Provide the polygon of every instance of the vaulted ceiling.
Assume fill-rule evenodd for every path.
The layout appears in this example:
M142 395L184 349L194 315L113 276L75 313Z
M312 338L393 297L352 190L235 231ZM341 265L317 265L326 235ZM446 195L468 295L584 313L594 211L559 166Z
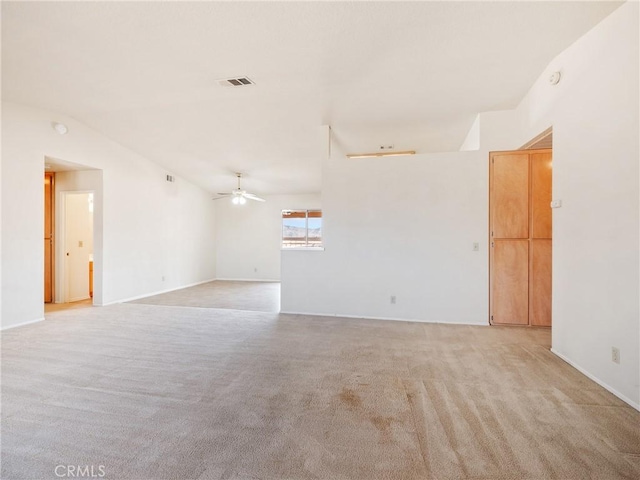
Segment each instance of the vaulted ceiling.
M135 151L211 191L227 191L235 186L235 171L245 172L245 187L260 194L318 192L321 185L317 127L328 124L345 149L355 152L376 150L381 144L392 144L397 149L414 149L421 153L458 150L477 112L514 108L548 63L558 54L619 6L621 2L2 2L2 99L43 108L69 115ZM247 75L256 85L244 87L222 87L216 80Z

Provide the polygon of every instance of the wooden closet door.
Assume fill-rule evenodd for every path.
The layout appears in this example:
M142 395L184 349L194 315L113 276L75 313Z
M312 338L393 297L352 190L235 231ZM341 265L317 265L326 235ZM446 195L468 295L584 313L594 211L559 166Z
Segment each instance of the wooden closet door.
M529 244L528 239L496 239L493 243L493 254L492 311L492 324L528 325L529 321Z
M493 238L529 238L529 163L528 154L517 153L504 155L499 154L492 157L491 172L491 183L492 197L491 202L492 234Z
M44 180L44 269L44 303L49 303L53 302L53 231L54 227L53 216L53 173L45 173Z
M529 324L535 326L551 326L551 310L552 258L552 239L532 239L530 242L530 263L529 286Z
M531 238L546 239L552 239L552 211L550 205L552 198L552 159L551 152L531 154Z
M550 205L552 192L552 156L550 150L495 152L490 157L490 311L492 324L551 326L551 285L552 217Z
M530 299L529 312L529 324L536 326L551 326L552 239L552 211L550 204L552 197L552 156L551 151L531 154L531 226L529 295Z
M490 253L491 273L491 299L491 324L505 324L528 325L528 319L529 231L529 158L528 153L510 152L506 153L492 154L490 166L490 221L491 249Z

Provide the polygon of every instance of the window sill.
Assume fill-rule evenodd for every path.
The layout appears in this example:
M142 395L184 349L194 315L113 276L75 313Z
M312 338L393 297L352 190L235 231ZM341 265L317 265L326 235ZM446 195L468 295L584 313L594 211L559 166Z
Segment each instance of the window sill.
M281 251L325 251L324 247L284 247L286 248L281 248Z

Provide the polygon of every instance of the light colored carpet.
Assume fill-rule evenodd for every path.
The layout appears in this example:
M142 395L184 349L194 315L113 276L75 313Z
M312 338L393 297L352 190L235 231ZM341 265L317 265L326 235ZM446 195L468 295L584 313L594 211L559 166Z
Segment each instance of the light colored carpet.
M104 466L105 478L116 479L572 479L638 479L640 475L640 414L550 353L548 330L500 327L477 327L296 316L256 312L126 304L53 313L44 322L2 333L2 479L54 479L56 465Z
M130 303L172 306L185 306L207 308L217 308L269 312L280 312L280 282L217 281L209 282L208 283L136 300Z

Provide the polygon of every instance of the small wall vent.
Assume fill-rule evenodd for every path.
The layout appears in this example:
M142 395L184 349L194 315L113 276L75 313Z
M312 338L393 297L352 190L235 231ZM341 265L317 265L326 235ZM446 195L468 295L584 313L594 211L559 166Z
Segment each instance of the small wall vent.
M237 78L222 79L218 80L218 84L225 87L238 87L254 85L255 84L252 80L247 77L235 77Z
M167 174L166 177L166 181L169 182L175 182L175 177L172 175Z

